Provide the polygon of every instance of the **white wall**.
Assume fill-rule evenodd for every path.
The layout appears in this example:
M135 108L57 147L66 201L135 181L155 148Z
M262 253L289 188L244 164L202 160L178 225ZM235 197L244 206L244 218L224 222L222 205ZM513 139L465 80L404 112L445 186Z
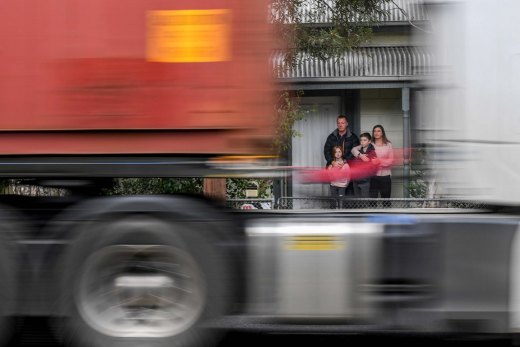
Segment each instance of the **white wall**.
M292 138L292 165L300 167L325 167L326 163L323 152L323 148L327 137L336 127L336 120L339 113L339 97L303 97L301 100L302 109L307 113L305 119L297 122L293 128L301 134L301 136ZM305 185L293 183L293 197L324 196L330 195L330 189L328 184L305 184Z

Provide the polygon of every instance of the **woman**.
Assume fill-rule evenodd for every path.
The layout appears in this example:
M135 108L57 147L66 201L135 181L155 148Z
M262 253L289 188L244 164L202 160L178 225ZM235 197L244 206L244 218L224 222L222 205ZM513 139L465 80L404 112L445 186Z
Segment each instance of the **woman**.
M391 142L387 139L385 131L382 125L374 125L372 133L372 142L374 146L377 157L374 162L378 164L378 169L376 175L371 178L370 185L370 198L377 198L380 193L381 198L389 199L391 195L391 169L394 159L393 148Z

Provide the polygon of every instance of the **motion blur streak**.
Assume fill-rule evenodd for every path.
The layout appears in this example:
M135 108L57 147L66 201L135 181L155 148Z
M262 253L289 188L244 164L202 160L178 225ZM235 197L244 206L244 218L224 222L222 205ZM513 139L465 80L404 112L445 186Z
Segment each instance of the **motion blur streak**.
M449 198L462 198L518 206L520 161L516 160L520 153L520 118L517 113L520 108L520 39L518 35L518 23L513 15L520 10L520 3L513 0L491 1L477 0L473 1L461 1L431 2L430 11L432 17L433 33L423 34L420 39L435 52L435 74L423 84L426 89L418 92L418 137L428 150L430 155L429 163L437 180L437 192Z
M322 168L303 168L293 167L295 180L300 183L329 183L344 178L348 178L352 180L356 180L373 176L377 169L377 165L365 165L353 162L349 164L350 166L350 170L346 172L341 170L330 170ZM400 166L404 163L405 159L410 157L411 149L393 149L393 158L394 158L390 167Z
M0 345L16 331L12 317L49 317L58 341L74 346L214 347L226 331L243 329L267 332L350 333L509 334L520 333L520 116L520 20L520 1L433 1L422 4L431 10L431 31L425 29L415 41L435 51L434 73L423 79L397 80L404 96L412 98L413 113L403 101L403 120L412 117L418 130L412 137L428 155L437 201L453 198L481 200L436 208L429 197L413 207L412 198L396 209L392 199L368 199L357 209L345 197L304 197L313 202L325 200L320 210L298 202L282 207L282 199L293 199L293 177L307 183L328 182L338 178L322 168L292 168L275 177L269 177L274 132L274 88L270 63L275 39L267 20L267 0L0 0L0 178L11 179L2 188L12 193L23 178L52 197L29 190L29 196L0 195ZM205 196L136 194L131 190L109 196L115 178L222 178L248 168L276 181L283 193L278 200L241 202L251 210L231 210ZM395 166L409 164L410 151L395 150ZM353 164L349 176L355 180L373 173ZM225 197L225 179L206 184ZM365 85L390 81L379 75ZM392 35L402 29L391 22ZM365 77L355 76L352 88ZM355 110L357 106L343 104L341 108Z

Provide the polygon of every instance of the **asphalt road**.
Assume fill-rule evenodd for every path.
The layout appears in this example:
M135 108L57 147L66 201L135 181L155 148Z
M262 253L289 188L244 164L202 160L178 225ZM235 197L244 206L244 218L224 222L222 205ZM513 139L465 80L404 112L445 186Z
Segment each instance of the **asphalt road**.
M239 333L238 333L230 333L223 338L217 347L243 347L260 346L264 347L285 346L299 346L340 347L376 346L389 345L401 347L447 346L454 347L481 347L485 346L502 347L514 345L510 339L488 336L430 336L404 335L400 336L392 335L360 335L356 334L342 335L292 334ZM51 332L48 320L40 318L18 319L15 323L15 334L8 346L13 347L65 347L56 340Z

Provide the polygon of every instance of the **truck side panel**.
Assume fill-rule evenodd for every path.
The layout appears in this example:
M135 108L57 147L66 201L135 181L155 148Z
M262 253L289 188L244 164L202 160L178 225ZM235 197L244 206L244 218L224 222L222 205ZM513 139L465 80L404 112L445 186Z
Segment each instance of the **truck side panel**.
M256 153L266 149L272 126L271 77L268 57L271 53L270 38L265 2L186 0L172 2L162 1L81 0L25 1L7 0L0 3L0 35L3 45L0 61L0 128L2 139L0 155L61 154L225 153Z

